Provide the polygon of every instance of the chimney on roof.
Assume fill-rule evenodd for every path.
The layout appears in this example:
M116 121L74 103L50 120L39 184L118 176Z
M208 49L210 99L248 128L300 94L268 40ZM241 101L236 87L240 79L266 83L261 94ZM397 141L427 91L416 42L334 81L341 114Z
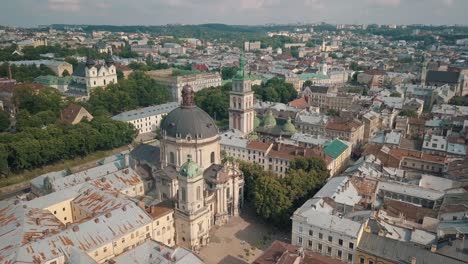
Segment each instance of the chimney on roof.
M153 214L156 212L156 207L155 206L151 206L150 209L150 213Z
M431 252L434 253L437 251L437 244L432 244L431 248Z
M127 169L125 169L123 170L124 174L129 174L129 170Z
M111 212L109 212L105 214L106 219L107 218L110 218L111 216Z
M18 205L20 202L18 199L14 201L14 205Z
M125 204L122 208L123 211L126 211L126 207Z
M139 201L138 200L137 205L144 210L145 209L145 205L144 201Z
M79 231L79 227L80 226L77 225L73 226L72 230L75 232L78 232Z
M40 218L36 218L35 221L36 225L40 225Z
M94 221L95 223L99 223L99 218L95 218Z
M411 260L411 264L416 264L416 257L412 257Z

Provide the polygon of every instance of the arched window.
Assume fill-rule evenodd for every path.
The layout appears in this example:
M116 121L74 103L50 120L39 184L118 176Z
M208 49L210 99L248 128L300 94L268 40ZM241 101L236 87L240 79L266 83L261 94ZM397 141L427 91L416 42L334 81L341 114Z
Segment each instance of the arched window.
M211 156L210 157L211 163L215 163L215 153L213 152L211 152Z
M198 185L196 193L196 197L197 201L201 200L201 187L199 186Z
M175 156L174 152L170 152L170 162L171 164L175 164Z

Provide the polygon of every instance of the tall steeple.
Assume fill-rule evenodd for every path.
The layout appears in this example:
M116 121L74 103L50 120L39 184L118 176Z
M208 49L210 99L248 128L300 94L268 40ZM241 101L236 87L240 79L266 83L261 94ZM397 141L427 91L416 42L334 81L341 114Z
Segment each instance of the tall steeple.
M251 80L246 79L245 70L245 66L247 61L245 57L241 55L239 58L239 70L234 77L232 83L232 90L230 94L229 125L230 129L235 129L241 131L245 135L250 134L254 129L254 121L255 117L254 104L254 93L251 88Z

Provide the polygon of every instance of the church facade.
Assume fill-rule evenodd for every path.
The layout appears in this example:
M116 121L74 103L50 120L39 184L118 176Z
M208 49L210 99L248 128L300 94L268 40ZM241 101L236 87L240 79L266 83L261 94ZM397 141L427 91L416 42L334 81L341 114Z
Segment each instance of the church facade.
M105 87L112 83L117 83L117 73L116 68L112 59L111 55L109 55L104 64L99 64L95 61L89 57L88 57L85 65L79 65L73 74L73 81L77 84L85 87L87 92L89 92L93 89L97 87Z
M218 129L214 121L209 115L194 104L194 92L191 86L186 85L182 91L182 105L169 113L161 123L160 166L154 173L157 199L162 200L172 199L175 203L175 211L174 215L176 231L176 242L180 246L196 250L210 242L209 231L213 225L222 225L228 221L230 217L238 215L243 202L244 182L242 173L236 163L228 162L221 164L220 138Z

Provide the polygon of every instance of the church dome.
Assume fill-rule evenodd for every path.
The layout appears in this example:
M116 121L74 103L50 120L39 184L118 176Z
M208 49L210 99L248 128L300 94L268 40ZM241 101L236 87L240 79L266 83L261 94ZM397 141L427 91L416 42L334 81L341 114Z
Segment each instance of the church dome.
M264 127L275 127L276 125L276 120L273 115L271 111L272 110L268 110L267 114L264 120Z
M109 53L106 58L105 61L105 62L108 67L114 64L114 61L112 55Z
M187 159L189 160L181 166L179 174L180 174L180 176L187 178L193 178L200 175L201 173L201 171L197 163L192 161L191 156Z
M282 130L288 133L293 134L296 132L295 126L292 124L291 119L289 116L287 121L283 126Z
M194 139L204 139L211 138L218 135L218 129L213 119L203 110L195 106L194 101L194 93L192 87L187 85L183 87L182 93L183 99L182 105L169 113L163 120L161 124L161 130L163 134L171 137L184 139L191 136Z

